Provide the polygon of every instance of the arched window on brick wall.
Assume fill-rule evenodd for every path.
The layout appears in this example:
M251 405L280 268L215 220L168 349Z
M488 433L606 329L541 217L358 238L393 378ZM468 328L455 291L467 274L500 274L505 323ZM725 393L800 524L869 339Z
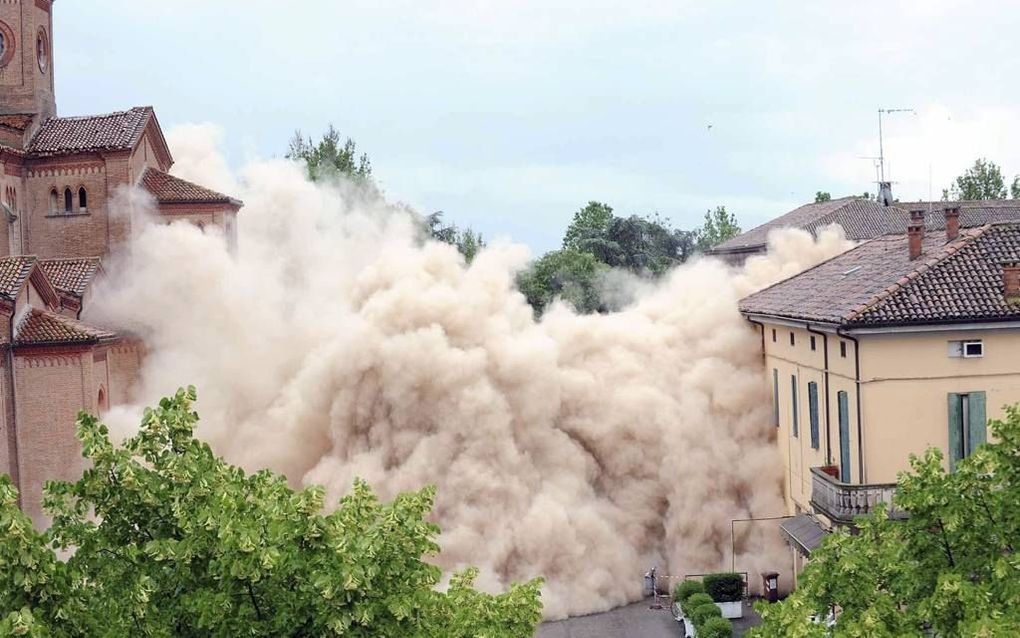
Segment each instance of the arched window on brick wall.
M107 402L107 398L105 388L101 387L98 392L97 403L97 411L101 414L105 412L108 408Z
M70 188L65 188L64 195L64 214L71 214L73 211L73 195Z
M50 210L51 214L56 214L59 212L58 205L58 194L56 188L53 188L50 193Z
M83 214L88 212L87 194L86 190L83 185L78 191L78 199L79 213Z

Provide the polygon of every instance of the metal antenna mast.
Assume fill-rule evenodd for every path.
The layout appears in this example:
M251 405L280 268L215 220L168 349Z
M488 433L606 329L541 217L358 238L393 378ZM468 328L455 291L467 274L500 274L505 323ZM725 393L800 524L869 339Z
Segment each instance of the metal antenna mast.
M878 111L879 139L880 146L879 163L879 181L883 183L886 181L884 170L884 154L883 139L882 118L883 114L899 113L904 112L914 113L916 116L916 111L912 108L885 109L881 108Z

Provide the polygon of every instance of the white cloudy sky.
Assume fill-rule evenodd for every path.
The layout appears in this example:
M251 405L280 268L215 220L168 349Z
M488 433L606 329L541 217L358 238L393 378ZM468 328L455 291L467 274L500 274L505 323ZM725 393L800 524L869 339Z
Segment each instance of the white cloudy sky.
M894 115L886 119L886 152L896 195L903 199L927 198L930 180L935 195L979 155L1000 163L1009 177L1020 172L1020 54L1020 3L943 0L806 2L662 2L646 0L447 0L215 0L81 0L56 2L55 46L59 109L64 116L153 104L165 128L184 122L212 122L226 130L228 156L236 167L253 157L282 155L295 128L317 134L331 121L371 155L376 175L391 196L480 229L488 237L509 235L541 251L556 246L573 211L592 198L609 202L621 213L661 212L683 228L696 225L709 206L724 204L749 228L826 190L837 196L874 190L875 170L868 156L877 155L877 108L914 107L918 115Z

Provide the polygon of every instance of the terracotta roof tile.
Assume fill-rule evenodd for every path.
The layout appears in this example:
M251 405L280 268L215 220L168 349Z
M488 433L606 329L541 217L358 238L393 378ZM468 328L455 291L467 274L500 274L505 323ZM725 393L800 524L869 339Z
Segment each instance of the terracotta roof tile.
M91 258L61 259L40 260L40 266L55 289L81 297L84 293L100 268L100 258L95 257Z
M0 257L0 296L13 300L21 290L30 275L37 259L33 256Z
M36 345L90 343L102 340L112 339L116 337L115 333L97 328L89 325L52 312L31 307L25 314L15 331L15 345Z
M33 155L56 155L70 153L121 150L130 150L137 144L153 112L152 107L136 107L127 111L91 116L52 118L43 123L26 150Z
M857 197L850 197L831 201L804 205L763 225L741 234L713 248L710 253L738 252L763 248L767 241L768 233L775 229L793 227L813 232L820 227L835 223L841 225L849 239L860 241L871 239L888 234L905 233L909 222L909 211L919 209L926 210L926 228L932 231L945 229L943 208L950 206L960 207L960 223L962 228L969 228L991 223L1020 221L1020 203L1016 200L988 200L949 202L897 202L894 206L884 207L873 201Z
M148 168L142 176L141 181L142 186L155 197L158 202L163 203L227 203L238 204L238 202L229 196L198 185L153 168Z
M839 324L845 326L922 324L1020 319L1020 306L1004 299L1002 263L1020 261L1020 224L1007 222L963 231L958 239L947 244L940 235L929 234L924 240L922 257L909 261L906 235L886 236L872 240L800 274L745 298L740 304L741 312Z

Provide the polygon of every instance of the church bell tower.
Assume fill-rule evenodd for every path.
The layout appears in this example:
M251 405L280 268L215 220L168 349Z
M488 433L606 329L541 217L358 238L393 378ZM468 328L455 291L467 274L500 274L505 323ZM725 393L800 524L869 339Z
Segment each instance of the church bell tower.
M35 126L56 114L52 53L52 12L53 0L0 0L0 114L22 114L35 116Z

